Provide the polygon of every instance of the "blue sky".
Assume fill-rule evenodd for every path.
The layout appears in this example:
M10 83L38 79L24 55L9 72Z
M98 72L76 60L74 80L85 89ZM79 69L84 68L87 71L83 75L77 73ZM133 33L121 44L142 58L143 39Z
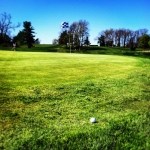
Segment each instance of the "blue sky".
M76 21L85 20L89 22L89 28L90 40L91 44L98 44L94 39L97 35L98 37L98 33L103 30L112 28L116 29L123 28L135 30L146 28L150 31L150 0L1 0L0 3L1 6L0 13L6 12L7 14L11 14L12 18L12 23L17 24L17 22L21 22L21 26L14 31L12 31L12 35L17 35L18 31L23 29L23 21L30 21L35 30L36 34L36 38L38 38L41 40L41 44L51 44L53 39L58 37L61 31L60 24L63 22L68 21L69 25Z

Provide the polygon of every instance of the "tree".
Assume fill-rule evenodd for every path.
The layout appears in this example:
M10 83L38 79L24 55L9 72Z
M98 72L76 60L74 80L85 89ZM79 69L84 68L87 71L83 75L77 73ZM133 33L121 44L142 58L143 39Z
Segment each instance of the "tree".
M32 31L35 29L31 26L31 22L24 21L26 22L22 23L24 24L23 27L24 27L23 31L24 35L24 44L27 44L29 49L30 48L31 48L33 43L34 43L35 40L34 39L35 36L32 34L36 33Z
M9 33L9 30L13 29L13 30L18 27L20 27L20 23L17 24L19 25L12 25L11 19L11 15L6 13L5 11L2 15L1 13L2 16L0 20L0 43L2 43L7 42Z
M55 44L53 45L58 44L58 40L57 39L53 39L52 44Z
M113 44L114 37L114 33L115 33L113 29L109 29L111 30L106 30L104 31L106 39L105 44L108 46L112 46Z
M127 45L128 41L127 43L130 31L129 29L122 29L122 31L123 35L122 33L123 45L124 47L127 46Z
M11 37L10 36L6 34L5 37L4 43L10 43L11 39Z
M115 32L115 39L117 43L117 46L120 47L121 46L120 42L121 44L121 39L123 36L123 30L121 29L117 30Z
M105 36L103 35L100 36L102 37L98 37L98 43L100 43L100 46L105 46Z
M79 23L78 22L74 22L70 25L69 32L71 38L70 39L72 40L70 40L73 46L73 49L75 45L77 50L77 46L78 48L80 44L79 35Z
M140 34L140 32L141 31L137 30L135 32L135 47L139 47Z
M75 45L77 50L81 49L80 48L80 44L79 35L80 34L76 33L75 32L73 40L74 44Z
M129 40L129 46L131 50L134 50L135 48L135 39L136 35L135 31L130 30L129 35L130 39Z
M107 30L102 30L99 34L99 36L94 39L99 41L97 42L100 43L101 46L112 46L113 44L119 46L124 46L124 47L126 46L131 48L132 49L136 49L134 48L139 47L139 44L141 36L147 33L148 31L148 29L141 29L134 31L127 29L115 29L117 30L111 29L105 29Z
M17 46L18 44L19 46L24 44L24 34L26 34L22 31L18 31L20 32L16 35L18 36L13 37L13 41L16 41L17 42Z
M85 20L84 21L80 20L78 24L78 29L80 41L81 42L80 45L83 45L84 41L89 34L89 30L88 27L89 23Z
M140 41L139 46L140 46L146 49L148 47L149 39L150 41L150 36L148 34L144 34L140 39Z
M69 43L69 38L70 40L70 45L71 43L73 47L73 49L75 45L77 50L78 48L80 51L80 46L82 46L83 45L85 41L87 36L89 36L88 22L84 20L85 21L80 20L79 22L73 22L70 26L69 30L67 32L66 30L61 33L60 34L58 41L59 44L65 44L67 48L67 43Z
M140 35L143 36L143 35L148 33L148 29L144 28L145 29L139 29Z
M41 40L38 38L33 42L36 44L40 44Z
M88 36L87 36L84 42L85 45L89 46L90 44L90 40L89 42Z
M67 49L67 44L69 41L69 36L66 30L61 33L60 34L60 35L58 40L59 44L65 44Z
M80 45L81 47L84 43L84 40L85 42L87 36L89 36L89 31L88 26L89 24L86 20L82 21L84 20L79 20L79 22L74 22L70 25L69 32L70 36L70 40L74 48L74 45L76 45L76 48L79 49L80 49Z
M148 44L150 48L150 39L148 43Z
M105 37L105 46L108 46L109 37L109 33L107 29L104 31Z
M98 41L97 42L98 44L99 42L100 46L105 46L105 31L104 30L100 32L99 33L99 34L94 40Z

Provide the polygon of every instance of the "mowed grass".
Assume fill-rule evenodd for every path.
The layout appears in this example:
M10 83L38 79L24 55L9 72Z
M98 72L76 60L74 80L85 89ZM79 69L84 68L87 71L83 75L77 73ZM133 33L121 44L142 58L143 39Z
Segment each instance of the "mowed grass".
M136 149L150 149L150 64L150 60L145 58L126 56L103 55L83 54L77 54L33 52L16 52L0 51L0 134L0 149L56 149ZM90 119L92 117L96 118L96 123L91 124Z

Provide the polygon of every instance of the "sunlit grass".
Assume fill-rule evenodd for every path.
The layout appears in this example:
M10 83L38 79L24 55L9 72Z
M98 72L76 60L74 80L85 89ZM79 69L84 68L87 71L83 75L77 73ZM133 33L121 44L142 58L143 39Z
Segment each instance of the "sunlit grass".
M94 55L88 55L84 54L80 55L76 54L62 54L58 53L54 54L55 53L49 55L45 53L29 53L9 52L9 56L7 56L7 52L3 52L2 54L1 61L2 59L1 66L1 67L2 72L0 73L4 75L3 82L6 78L7 82L9 79L9 84L20 86L24 87L24 84L31 85L36 85L49 84L47 85L55 84L70 82L74 82L81 81L101 78L108 77L117 76L125 71L129 73L132 68L136 67L136 63L140 63L135 59L124 57L113 56L100 55L102 56ZM4 74L6 73L5 72L10 75L8 75ZM116 75L116 71L118 72ZM113 63L113 68L112 66Z
M0 102L1 106L0 115L0 127L1 131L0 140L0 148L11 149L44 149L48 148L59 149L111 149L113 146L113 149L150 149L149 115L150 101L150 60L148 59L123 56L94 55L86 54L71 54L49 53L15 52L10 52L0 51ZM89 123L91 116L96 118L96 124Z

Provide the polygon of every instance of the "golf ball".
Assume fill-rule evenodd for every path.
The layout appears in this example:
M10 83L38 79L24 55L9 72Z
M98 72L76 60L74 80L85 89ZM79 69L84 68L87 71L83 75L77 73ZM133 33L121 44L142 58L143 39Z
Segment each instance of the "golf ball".
M91 118L90 120L93 124L96 120L95 118Z

